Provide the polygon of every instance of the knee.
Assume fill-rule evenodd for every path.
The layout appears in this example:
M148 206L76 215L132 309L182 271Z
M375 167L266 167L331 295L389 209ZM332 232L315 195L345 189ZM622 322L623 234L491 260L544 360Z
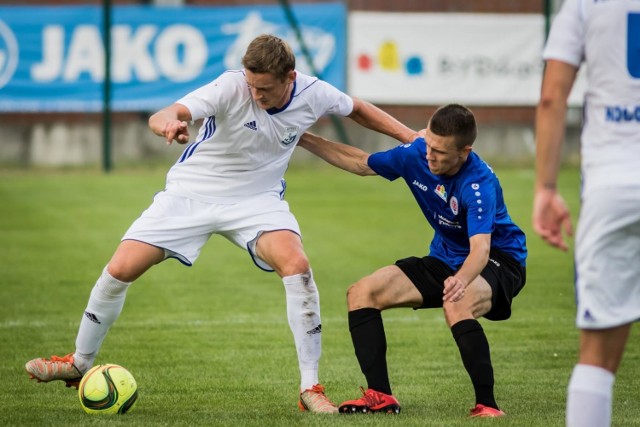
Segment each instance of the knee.
M133 272L131 268L130 268L124 263L116 260L112 260L107 267L107 271L113 278L122 282L128 283L132 282L138 278L138 275Z
M443 304L443 310L445 319L449 327L457 323L462 320L467 319L475 318L472 314L471 310L464 304L461 304L461 301L455 302L445 301Z
M353 284L348 288L347 293L347 298L348 310L351 311L362 308L377 308L370 293L367 288L366 284L360 281Z
M107 266L107 271L113 278L122 282L131 282L134 280L131 274L128 270L126 265L120 262L116 262L112 261Z
M282 277L290 276L305 273L310 270L310 264L307 258L304 254L297 254L289 258L285 262L278 265L272 266L279 274Z

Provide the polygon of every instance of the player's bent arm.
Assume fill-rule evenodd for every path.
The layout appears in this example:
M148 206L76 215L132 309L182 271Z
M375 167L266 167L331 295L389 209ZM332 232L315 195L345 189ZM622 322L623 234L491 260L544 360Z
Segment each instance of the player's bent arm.
M352 112L348 117L365 127L392 137L401 142L406 143L411 142L418 137L418 133L403 124L392 116L370 103L353 97L354 107Z
M328 140L319 136L306 132L301 138L297 145L304 148L332 165L352 173L363 176L377 175L368 165L369 154L356 147Z
M191 114L187 107L179 103L175 103L157 112L150 117L148 123L149 127L156 135L164 137L169 145L174 140L179 143L183 144L189 142L188 121L192 120Z
M470 237L470 251L462 266L454 275L447 278L444 282L443 301L449 301L454 302L462 298L465 290L479 275L487 264L489 257L491 238L491 234L478 234Z
M477 234L469 238L470 246L470 251L462 266L455 275L458 278L467 286L470 283L480 274L487 264L489 257L491 242L491 234Z

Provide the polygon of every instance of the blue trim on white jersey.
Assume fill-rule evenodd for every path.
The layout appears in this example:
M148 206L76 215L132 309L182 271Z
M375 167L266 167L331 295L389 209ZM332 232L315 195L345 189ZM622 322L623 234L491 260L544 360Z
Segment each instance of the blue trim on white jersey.
M193 143L186 148L179 160L179 163L183 162L191 156L194 152L199 144L208 139L212 137L215 132L216 128L215 121L215 116L209 116L205 121L205 133L199 141Z
M282 180L281 178L282 189L279 194L280 195L280 199L283 200L286 192L286 182L284 178Z
M294 97L296 97L298 96L315 84L320 80L316 79L310 84L304 88L297 94L294 95Z

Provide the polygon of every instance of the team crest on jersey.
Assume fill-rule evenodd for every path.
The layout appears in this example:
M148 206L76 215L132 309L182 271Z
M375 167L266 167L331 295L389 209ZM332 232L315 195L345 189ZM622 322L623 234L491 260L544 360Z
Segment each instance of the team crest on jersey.
M459 207L457 198L455 196L451 196L453 197L450 200L449 205L453 214L456 215L458 215Z
M288 145L295 141L297 137L298 132L298 128L296 127L287 127L284 133L281 138L281 143L285 145Z
M440 184L436 186L435 190L434 190L436 194L446 202L447 200L447 193L445 188L444 185Z

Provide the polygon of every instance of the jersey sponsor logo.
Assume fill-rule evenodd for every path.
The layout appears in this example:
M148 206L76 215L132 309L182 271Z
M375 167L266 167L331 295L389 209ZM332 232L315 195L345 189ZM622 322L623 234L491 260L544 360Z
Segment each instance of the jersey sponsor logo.
M257 126L255 121L251 121L249 122L244 124L245 127L254 131L257 131Z
M438 224L447 228L460 229L462 229L462 226L456 221L452 221L440 215L437 216L438 220Z
M318 334L322 332L322 326L320 323L319 325L312 329L306 332L306 334L311 335Z
M454 215L458 216L458 209L459 207L457 198L454 196L452 196L449 203L450 208Z
M429 188L425 185L416 180L414 180L412 184L413 185L417 187L421 190L423 191L427 191L428 189Z
M447 200L447 193L445 188L444 185L440 184L438 184L434 190L437 195L446 202Z
M298 129L297 127L288 127L285 129L285 133L281 136L281 143L285 145L288 145L295 141L297 137Z
M606 121L619 123L620 122L640 122L640 105L634 107L620 106L605 106L605 117Z

